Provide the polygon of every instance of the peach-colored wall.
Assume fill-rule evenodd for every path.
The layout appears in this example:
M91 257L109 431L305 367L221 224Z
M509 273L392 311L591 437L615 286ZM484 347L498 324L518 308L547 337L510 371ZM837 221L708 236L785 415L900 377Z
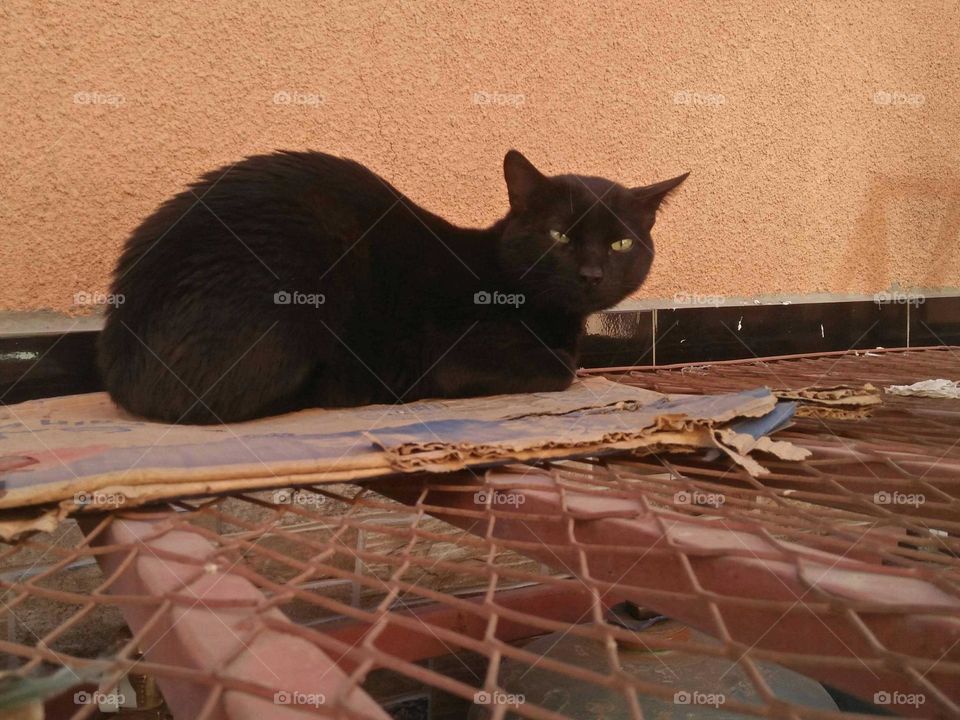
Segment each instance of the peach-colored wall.
M645 183L692 170L693 174L659 224L659 258L640 296L670 298L677 292L736 295L876 291L897 283L907 287L960 287L960 170L957 163L960 134L960 6L959 2L854 0L715 3L691 0L568 3L551 1L387 2L276 0L257 2L6 0L0 7L0 138L0 309L71 309L75 292L103 291L124 237L146 213L200 172L250 154L277 148L314 148L349 156L370 165L417 201L459 223L488 223L506 208L500 161L505 150L517 146L545 171L604 174L627 183Z

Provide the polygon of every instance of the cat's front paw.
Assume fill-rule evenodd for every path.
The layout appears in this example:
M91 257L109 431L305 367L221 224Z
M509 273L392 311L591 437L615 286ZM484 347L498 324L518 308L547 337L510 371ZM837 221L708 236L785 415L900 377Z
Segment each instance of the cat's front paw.
M565 374L563 375L558 374L550 376L541 376L535 380L529 390L531 392L556 392L568 389L572 384L575 376L572 374Z
M578 362L576 356L568 351L563 349L552 348L549 352L551 356L541 368L535 382L537 391L557 391L564 390L570 386L575 378Z
M562 367L571 378L575 375L578 364L578 359L574 354L564 349L553 348L551 351L557 360L558 367Z

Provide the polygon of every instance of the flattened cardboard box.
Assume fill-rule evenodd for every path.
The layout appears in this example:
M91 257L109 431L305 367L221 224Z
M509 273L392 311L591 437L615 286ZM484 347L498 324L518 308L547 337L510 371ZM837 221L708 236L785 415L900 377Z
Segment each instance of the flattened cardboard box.
M510 395L331 410L315 409L250 422L215 426L181 426L146 422L121 412L104 393L45 399L5 407L0 413L0 536L8 538L28 529L49 529L70 512L87 507L126 507L166 498L368 478L422 471L442 472L527 460L554 459L657 448L719 448L754 474L765 471L749 454L757 450L788 459L801 459L808 452L787 443L757 439L788 419L793 406L781 404L767 389L719 395L670 396L597 378L586 378L562 392ZM769 418L762 433L742 433L729 425L739 418Z

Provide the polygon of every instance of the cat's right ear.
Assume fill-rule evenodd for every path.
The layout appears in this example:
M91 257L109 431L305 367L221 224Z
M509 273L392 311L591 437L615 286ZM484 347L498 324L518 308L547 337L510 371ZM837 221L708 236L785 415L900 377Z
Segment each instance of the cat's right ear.
M631 191L635 198L641 201L646 209L651 214L655 215L661 204L690 174L690 171L677 177L647 186L633 188Z
M539 193L546 188L549 182L546 176L541 173L519 152L515 150L509 150L504 159L504 173L511 209L518 212L522 212L528 209Z

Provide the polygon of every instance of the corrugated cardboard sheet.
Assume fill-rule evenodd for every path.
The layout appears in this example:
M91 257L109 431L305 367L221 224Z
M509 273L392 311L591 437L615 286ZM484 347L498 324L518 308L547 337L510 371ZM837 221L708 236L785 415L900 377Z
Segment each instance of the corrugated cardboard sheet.
M755 474L765 470L750 454L758 450L789 459L802 459L807 451L762 436L788 419L793 406L781 404L767 389L711 396L671 396L588 377L562 392L429 401L338 410L315 409L244 423L216 426L180 426L145 422L122 412L102 393L38 400L0 409L0 536L9 538L28 529L49 529L70 512L85 508L127 507L165 498L312 483L335 482L421 471L442 472L519 460L550 459L659 448L718 448ZM737 419L766 418L747 432L737 428Z

